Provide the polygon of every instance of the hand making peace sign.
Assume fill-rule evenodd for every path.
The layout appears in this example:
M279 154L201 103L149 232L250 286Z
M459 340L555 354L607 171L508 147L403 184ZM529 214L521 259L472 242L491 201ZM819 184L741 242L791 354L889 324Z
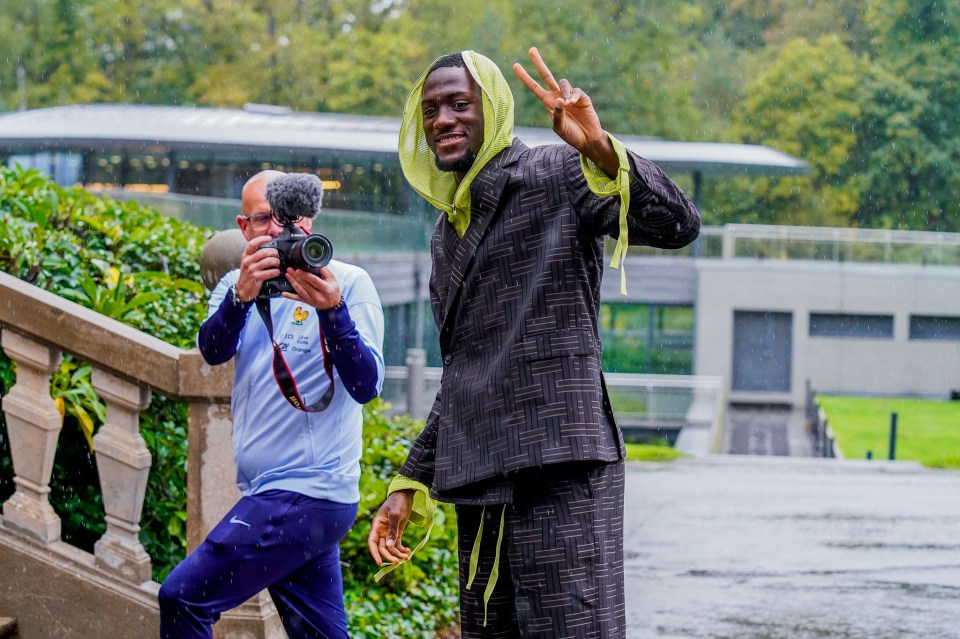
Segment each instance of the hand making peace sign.
M603 127L588 95L579 88L572 87L566 79L562 79L558 82L544 62L535 46L528 51L534 64L547 88L543 88L538 82L529 75L521 64L517 63L512 68L521 81L542 103L552 117L553 129L565 142L594 161L610 175L615 175L618 165L615 152Z

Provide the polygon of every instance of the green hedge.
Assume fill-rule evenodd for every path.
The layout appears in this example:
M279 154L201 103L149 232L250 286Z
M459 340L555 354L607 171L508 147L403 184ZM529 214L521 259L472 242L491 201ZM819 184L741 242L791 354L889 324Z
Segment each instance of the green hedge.
M211 232L167 217L135 203L96 197L79 188L61 189L37 171L0 167L0 270L132 326L182 348L191 348L206 309L206 292L200 283L199 258ZM341 546L348 611L353 637L431 638L457 623L456 534L452 511L443 509L429 545L412 564L390 574L380 585L373 582L375 567L365 548L370 519L384 496L388 481L405 457L407 447L422 425L404 417L386 417L387 406L378 400L365 407L364 439L367 443L362 462L361 501L357 524ZM103 422L105 409L90 383L90 366L67 356L51 380L51 394L64 417L51 484L51 503L62 519L63 540L89 551L106 528L90 439ZM154 578L161 581L184 555L186 544L186 405L155 394L149 408L141 413L141 431L153 459L145 501L141 540L153 560ZM0 413L0 500L13 494L13 473L5 427ZM6 393L14 381L13 363L0 354L0 393Z

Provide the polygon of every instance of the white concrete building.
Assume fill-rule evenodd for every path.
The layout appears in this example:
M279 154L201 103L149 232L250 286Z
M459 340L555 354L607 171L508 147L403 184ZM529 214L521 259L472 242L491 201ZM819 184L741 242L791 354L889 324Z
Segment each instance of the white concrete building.
M803 404L807 379L817 392L911 395L946 397L960 388L960 267L956 262L960 235L952 234L789 228L776 229L795 247L803 244L824 246L827 231L838 251L824 251L829 261L791 259L791 249L767 252L773 258L739 257L733 243L745 237L755 240L767 234L766 248L777 248L769 227L728 227L724 258L696 260L696 293L695 374L721 376L726 380L729 401ZM890 261L851 262L839 260L857 252Z

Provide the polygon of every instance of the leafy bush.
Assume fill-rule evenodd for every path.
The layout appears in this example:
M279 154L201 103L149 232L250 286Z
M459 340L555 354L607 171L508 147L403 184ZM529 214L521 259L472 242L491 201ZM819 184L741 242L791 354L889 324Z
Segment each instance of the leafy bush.
M167 218L137 204L96 197L78 188L62 189L37 171L0 168L0 269L182 348L191 348L206 311L205 292L200 284L199 258L211 231ZM429 638L457 623L456 529L452 510L439 510L430 544L410 564L388 575L380 585L372 582L376 568L365 547L370 522L420 425L405 417L386 417L386 406L378 400L365 407L365 447L358 522L341 546L345 572L345 590L353 637ZM51 377L51 395L64 418L51 483L51 503L62 519L62 536L66 542L89 551L106 529L91 440L104 419L105 407L90 384L90 366L67 355ZM153 458L142 517L141 540L153 560L153 577L160 582L185 555L187 424L186 404L154 394L150 406L140 414L140 431ZM14 490L9 444L0 412L0 501L8 498ZM15 381L14 363L0 354L0 394L5 394Z
M37 171L1 168L0 173L0 269L17 277L181 347L191 347L205 312L205 292L199 281L199 258L210 231L164 217L133 202L120 202L94 196L80 188L62 189ZM51 378L51 395L64 418L51 481L50 502L62 519L62 537L69 543L89 551L106 528L91 439L105 417L105 408L91 384L91 367L67 354ZM149 408L141 416L141 431L153 459L147 490L141 539L154 561L154 578L162 579L183 556L186 547L185 516L186 405L155 395ZM4 427L0 439L0 497L5 498L13 492L11 464ZM0 357L4 394L14 380L12 362Z
M455 625L458 620L458 598L455 513L449 505L441 504L436 513L429 543L406 564L386 575L379 585L374 582L375 566L366 545L369 525L385 496L390 481L402 465L411 443L424 425L405 416L394 416L388 419L384 411L390 407L379 399L364 406L364 439L366 444L361 462L363 471L360 484L361 499L356 524L341 546L341 559L345 567L344 584L351 636L360 639L434 639L437 631ZM404 542L412 548L425 531L411 524L404 533Z

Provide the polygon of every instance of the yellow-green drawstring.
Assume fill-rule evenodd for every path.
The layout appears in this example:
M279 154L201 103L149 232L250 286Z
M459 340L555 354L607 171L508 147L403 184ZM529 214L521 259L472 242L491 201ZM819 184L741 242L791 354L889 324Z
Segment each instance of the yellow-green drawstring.
M486 627L487 623L487 612L489 599L491 597L499 575L499 569L500 553L502 544L504 529L506 505L504 505L501 516L500 527L494 561L489 580L484 593L484 621L483 626Z
M472 584L476 575L479 559L480 544L484 525L485 515L485 505L481 511L480 524L471 552L468 576L468 580L466 586L468 590L472 587Z
M488 604L498 579L500 555L504 531L506 504L502 510L494 561L484 594L484 616L483 627L487 627L487 620ZM467 584L465 588L470 589L476 576L479 560L480 545L484 526L485 514L485 505L481 513L480 525L471 552Z
M626 148L619 140L608 134L611 143L618 157L619 165L617 175L611 180L592 160L581 155L581 165L589 187L594 194L601 197L608 197L619 194L620 198L619 234L610 265L611 267L620 271L620 295L627 295L625 268L624 264L628 245L628 235L627 214L629 206L630 194L629 184L630 180L630 166Z

